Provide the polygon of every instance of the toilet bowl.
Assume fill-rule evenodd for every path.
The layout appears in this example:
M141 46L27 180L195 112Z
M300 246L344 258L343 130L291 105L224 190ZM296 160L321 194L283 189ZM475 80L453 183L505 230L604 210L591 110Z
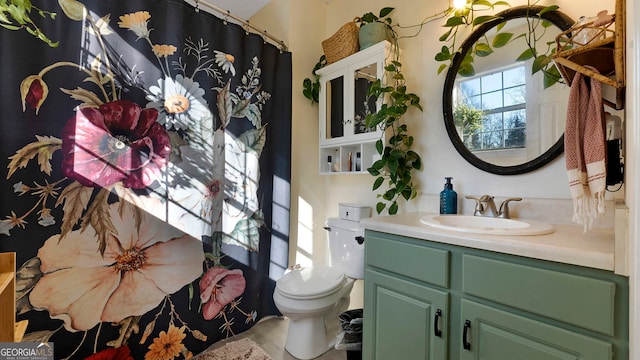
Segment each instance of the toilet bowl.
M352 288L356 279L362 279L364 274L364 245L362 241L363 231L357 222L330 217L327 222L329 234L329 242L331 266L317 265L306 267L295 267L288 271L277 281L273 297L275 305L281 313L290 320L285 348L292 356L303 360L316 358L333 347L340 328L338 316L348 308Z

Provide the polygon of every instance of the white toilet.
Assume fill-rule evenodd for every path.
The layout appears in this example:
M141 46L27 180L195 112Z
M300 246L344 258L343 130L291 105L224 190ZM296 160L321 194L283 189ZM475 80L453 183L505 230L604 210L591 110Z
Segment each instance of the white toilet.
M299 359L313 359L323 354L334 346L337 334L341 331L338 316L348 308L350 295L355 279L364 279L364 232L359 226L359 222L330 217L327 221L329 236L329 243L331 266L296 267L287 272L277 281L273 297L276 306L282 314L289 318L289 326L285 348L290 354Z

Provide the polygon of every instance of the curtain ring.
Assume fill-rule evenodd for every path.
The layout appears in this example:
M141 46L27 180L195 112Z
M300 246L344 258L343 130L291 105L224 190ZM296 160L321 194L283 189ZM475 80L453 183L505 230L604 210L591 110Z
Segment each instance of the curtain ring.
M227 25L228 24L228 20L230 16L230 12L228 9L227 12L225 16L224 17L223 21L224 25Z
M195 0L195 12L198 13L200 9L199 8L199 0Z
M261 36L263 40L263 43L266 44L267 44L267 39L268 35L266 30L264 30L262 35Z

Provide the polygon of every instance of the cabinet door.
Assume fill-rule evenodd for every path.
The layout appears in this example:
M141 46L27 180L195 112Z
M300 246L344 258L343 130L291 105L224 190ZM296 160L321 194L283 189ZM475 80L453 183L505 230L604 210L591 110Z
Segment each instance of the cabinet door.
M607 360L612 358L613 354L612 344L596 339L546 324L524 317L479 304L462 298L460 330L456 332L461 338L460 360L503 360L524 359L547 360Z
M343 68L327 74L321 78L320 99L320 140L321 144L329 144L341 141L345 139L345 110L348 104L347 89L347 85L349 81L349 73L348 68Z
M421 360L432 359L443 360L447 358L448 318L448 293L431 288L414 282L384 274L367 268L365 275L365 293L363 347L363 359L374 360L388 360L392 359L413 360Z
M380 138L380 132L375 128L368 128L365 123L365 118L368 114L372 114L377 112L382 103L382 99L377 99L367 95L369 88L375 81L381 77L383 69L382 64L382 57L378 55L356 62L350 66L349 71L351 82L349 92L350 99L349 103L351 106L347 107L345 117L346 121L345 128L345 132L352 140L375 139Z

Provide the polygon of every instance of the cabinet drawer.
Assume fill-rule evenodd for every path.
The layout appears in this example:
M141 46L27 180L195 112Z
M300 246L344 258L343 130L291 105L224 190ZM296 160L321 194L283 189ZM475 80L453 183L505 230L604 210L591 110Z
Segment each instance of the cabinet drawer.
M367 265L390 271L408 277L431 284L447 288L449 287L449 266L450 258L449 251L426 247L417 240L413 241L410 239L395 239L374 235L368 232L366 239L366 244L365 249Z
M522 310L609 335L614 335L614 309L615 283L607 281L495 260L469 255L463 255L462 289L464 293L489 300Z

